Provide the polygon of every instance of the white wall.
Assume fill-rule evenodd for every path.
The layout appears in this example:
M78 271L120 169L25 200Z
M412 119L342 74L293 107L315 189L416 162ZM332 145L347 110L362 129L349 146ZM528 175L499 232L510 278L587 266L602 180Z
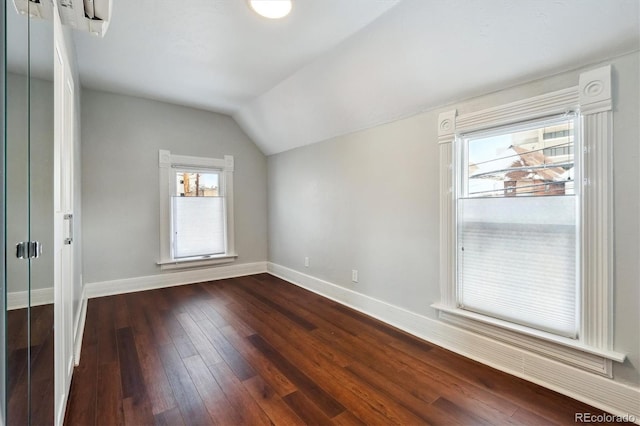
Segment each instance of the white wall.
M235 157L234 187L235 243L238 255L236 264L267 261L267 227L266 158L230 117L213 113L156 101L84 89L82 96L82 179L84 282L91 283L155 275L162 273L156 263L159 259L159 206L158 149L166 149L175 154L219 158L229 154Z
M439 300L439 206L437 119L440 112L452 109L449 105L388 124L269 157L269 261L355 291L429 318L437 319L436 311L429 306ZM640 337L638 331L640 306L639 271L637 254L640 250L638 173L639 139L639 64L638 53L613 59L614 109L615 253L615 350L629 355L627 361L614 367L614 380L640 388ZM460 114L470 112L552 91L577 85L579 69L455 104ZM359 269L359 284L351 283L351 269ZM310 267L304 268L304 256L310 257Z

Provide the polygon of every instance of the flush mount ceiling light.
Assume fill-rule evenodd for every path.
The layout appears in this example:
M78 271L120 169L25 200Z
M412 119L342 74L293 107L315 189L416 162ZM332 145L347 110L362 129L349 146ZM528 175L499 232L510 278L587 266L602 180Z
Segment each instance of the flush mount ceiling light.
M288 15L292 8L292 0L249 0L249 3L252 9L261 16L272 19L277 19L282 18Z

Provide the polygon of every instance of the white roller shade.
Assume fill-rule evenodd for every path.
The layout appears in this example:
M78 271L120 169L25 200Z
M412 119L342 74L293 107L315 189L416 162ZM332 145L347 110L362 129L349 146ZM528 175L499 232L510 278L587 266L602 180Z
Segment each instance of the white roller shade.
M172 197L173 239L174 258L179 258L208 255L221 254L225 253L224 216L224 197Z
M545 197L478 198L458 200L458 304L465 309L534 328L573 338L577 337L577 283L576 196L550 196Z

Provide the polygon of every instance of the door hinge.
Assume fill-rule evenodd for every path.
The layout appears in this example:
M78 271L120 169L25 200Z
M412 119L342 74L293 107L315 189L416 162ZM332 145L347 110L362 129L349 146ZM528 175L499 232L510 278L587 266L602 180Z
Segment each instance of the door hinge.
M37 241L30 241L26 242L21 242L16 245L16 254L17 258L21 259L25 259L38 258L42 254L43 248L42 244Z

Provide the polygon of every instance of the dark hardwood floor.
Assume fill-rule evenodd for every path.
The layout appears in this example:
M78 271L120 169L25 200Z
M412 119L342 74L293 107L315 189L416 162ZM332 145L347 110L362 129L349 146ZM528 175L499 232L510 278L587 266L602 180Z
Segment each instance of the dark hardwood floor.
M65 423L69 425L114 425L118 424L203 425L335 424L339 425L438 424L574 424L574 412L602 413L592 407L426 343L376 320L266 274L89 300L81 361L74 374Z
M7 405L7 425L27 425L30 419L32 425L52 425L54 421L53 387L54 383L54 344L53 327L54 313L53 304L32 307L30 312L26 309L11 310L7 312L7 392L8 396ZM29 408L28 401L29 391L31 395L31 417L29 420ZM31 318L30 336L27 319L29 314ZM28 357L29 353L31 357L30 366ZM27 385L31 378L31 387Z

